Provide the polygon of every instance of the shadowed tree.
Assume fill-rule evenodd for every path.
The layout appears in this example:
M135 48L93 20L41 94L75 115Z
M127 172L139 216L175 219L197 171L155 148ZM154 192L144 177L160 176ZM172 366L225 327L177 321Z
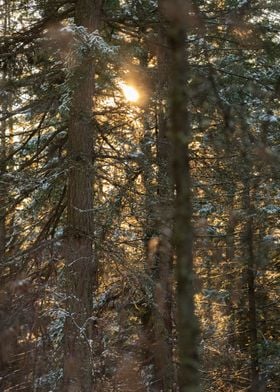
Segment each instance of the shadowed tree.
M199 330L197 320L194 312L193 269L192 242L192 226L191 219L192 215L191 186L188 145L191 136L190 132L191 128L189 118L187 82L188 78L188 72L186 50L187 17L191 7L191 1L176 0L171 3L163 0L163 11L168 24L166 31L170 54L170 61L168 65L168 71L171 76L169 84L169 115L170 125L169 134L172 150L172 163L173 179L176 193L174 203L174 226L173 239L175 248L176 262L177 297L177 322L179 365L179 387L181 392L195 392L199 390L198 364L197 346Z

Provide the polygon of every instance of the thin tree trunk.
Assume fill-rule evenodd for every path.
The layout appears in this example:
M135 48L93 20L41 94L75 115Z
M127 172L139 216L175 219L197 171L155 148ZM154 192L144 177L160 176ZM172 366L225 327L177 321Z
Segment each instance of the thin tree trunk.
M150 308L146 309L144 326L145 328L148 342L146 352L149 361L153 366L153 390L170 392L173 388L174 382L174 373L172 357L172 270L173 251L171 244L171 240L172 220L171 216L172 206L172 184L168 162L169 160L166 153L167 141L164 128L165 122L162 117L163 113L159 113L160 119L158 133L158 167L157 186L153 185L154 176L151 169L153 156L149 144L145 144L145 138L143 141L143 151L145 154L145 161L143 169L143 173L146 196L146 217L145 232L147 252L147 268L152 279L152 286L153 302Z
M157 152L158 174L157 182L158 228L159 241L158 252L158 280L157 289L155 295L157 307L162 324L162 330L157 339L160 349L157 356L158 370L156 376L162 380L162 391L169 391L173 390L175 382L175 375L173 361L173 338L172 305L173 261L173 254L174 252L171 241L173 222L172 216L173 208L172 204L174 199L173 186L171 170L170 149L171 145L167 133L168 129L167 125L166 104L167 89L169 84L169 80L167 72L168 66L168 55L166 31L166 27L160 1L159 5L160 9L159 18L160 22L159 33L158 68L158 95L159 99L158 116Z
M85 57L75 71L73 78L73 92L71 112L69 121L68 150L69 171L68 178L68 191L66 247L66 261L65 274L67 298L67 315L64 332L64 371L63 390L69 392L92 392L93 379L92 374L92 355L91 324L93 291L96 284L97 268L93 253L93 226L94 222L93 209L93 153L95 133L92 119L93 101L95 90L94 79L95 75L94 60L91 56ZM77 0L76 5L75 23L79 26L85 26L90 33L98 28L100 19L101 0Z
M6 173L6 133L7 121L3 119L1 126L0 154L1 165L0 166L1 175L0 182L0 263L3 263L5 258L6 236L6 208L5 206L7 201L7 197L6 192L7 192L5 180L2 175ZM2 108L3 113L6 113L7 109L7 105L3 103Z
M259 366L258 349L257 324L256 308L255 279L255 271L256 267L254 251L253 234L253 222L251 201L250 192L250 183L248 179L244 181L243 200L243 206L247 215L247 219L245 225L243 241L244 241L244 253L246 261L246 265L248 305L248 320L249 328L250 346L251 368L251 392L258 392L260 384Z
M233 296L235 281L234 267L235 243L235 228L236 224L235 221L235 217L231 215L234 210L235 184L233 184L233 188L229 190L229 195L227 199L227 203L229 211L229 216L226 229L226 255L225 276L226 278L225 287L228 292L226 313L228 317L228 343L231 347L236 345L235 314L236 310L234 306Z
M172 265L173 253L171 243L171 229L172 221L171 217L172 185L171 179L169 173L165 170L168 160L167 156L163 161L162 152L158 152L158 167L157 186L153 183L155 178L156 173L152 171L152 165L153 155L149 141L152 136L150 133L148 122L144 121L145 133L142 144L142 150L145 155L143 166L143 178L145 189L145 209L146 217L144 227L146 250L147 271L152 281L152 292L153 300L149 307L144 309L143 325L146 337L146 343L144 347L145 358L145 362L152 365L153 373L152 391L171 391L174 384L174 373L172 357ZM158 144L161 144L162 132L163 123L159 125L158 140ZM158 151L162 151L162 146L160 146ZM159 154L161 157L159 161Z
M172 275L173 251L171 243L173 186L171 176L169 150L170 145L167 135L166 115L164 109L166 98L167 75L166 70L167 65L166 40L166 35L163 31L165 27L161 20L163 14L159 13L160 23L158 35L158 71L157 94L158 100L156 114L157 158L158 169L157 176L153 168L153 161L154 155L149 141L153 136L150 131L149 120L150 115L147 104L145 110L145 133L142 144L142 149L145 155L145 159L143 167L143 177L146 194L146 217L145 232L147 251L147 265L149 274L152 278L153 303L146 311L143 319L148 343L145 351L148 362L152 365L153 375L152 390L168 392L172 391L175 385L173 359L172 330ZM147 67L147 63L142 65ZM155 185L155 175L157 180Z
M173 187L170 172L170 161L167 148L168 142L166 135L166 122L163 112L159 111L159 118L158 141L158 229L159 242L157 252L157 278L155 281L155 296L156 310L159 319L157 325L156 334L156 338L158 349L155 354L156 364L156 377L162 379L162 385L161 390L166 392L173 390L175 380L174 376L173 357L173 338L172 334L173 330L172 319L172 292L173 270L173 248L171 243L172 225L173 227L172 216Z
M7 187L6 183L6 179L1 176L6 173L7 169L7 164L6 160L7 152L7 145L6 141L8 128L12 126L11 120L4 119L1 123L0 148L0 170L1 174L0 183L0 264L4 262L6 251L6 238L7 236L6 219ZM5 14L3 24L4 24L3 33L5 38L9 34L10 28L10 6L9 1L5 1L4 6ZM10 93L7 91L5 97L3 94L3 102L1 103L3 115L6 116L10 107ZM2 72L2 78L4 86L9 79L9 64L5 63Z
M197 347L199 330L194 308L193 271L192 245L193 241L191 217L192 218L191 188L188 144L191 131L190 127L188 109L187 80L186 41L186 21L188 2L181 0L176 0L172 2L163 2L165 15L168 22L167 34L170 51L170 62L168 68L170 76L170 93L169 97L170 115L170 139L172 146L172 161L173 177L176 194L174 206L174 242L177 261L176 267L177 289L177 320L179 367L179 391L184 392L195 392L199 391L198 358Z

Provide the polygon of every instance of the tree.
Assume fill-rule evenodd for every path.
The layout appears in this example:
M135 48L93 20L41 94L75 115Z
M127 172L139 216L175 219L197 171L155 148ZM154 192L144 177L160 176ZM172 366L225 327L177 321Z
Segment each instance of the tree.
M170 129L170 140L172 148L172 164L173 178L176 195L174 202L174 242L176 258L177 304L177 320L179 363L179 388L183 391L199 391L197 343L198 339L198 326L194 310L194 290L193 286L194 278L192 250L192 240L193 232L191 220L192 215L191 186L189 163L189 151L187 145L191 137L191 132L189 116L187 82L188 81L186 55L186 48L187 14L191 5L182 1L176 1L171 4L163 1L164 15L168 22L167 32L167 41L169 45L171 58L168 70L172 78L169 83Z
M93 253L93 229L94 225L93 206L93 165L95 132L92 117L93 106L95 91L95 76L94 59L91 52L87 53L82 52L71 78L72 88L72 99L70 112L68 138L68 163L69 167L68 182L67 219L67 228L65 248L66 262L65 282L66 288L66 318L64 330L64 373L63 390L68 391L90 391L92 387L92 354L91 350L92 340L92 314L93 304L92 300L96 281L97 268ZM102 1L95 1L81 0L76 3L75 10L75 21L77 28L84 29L89 37L98 29L100 22Z
M0 375L2 390L47 392L51 390L142 391L199 390L208 391L236 392L244 389L278 391L279 367L278 317L279 253L279 159L278 155L279 135L278 2L232 0L218 1L157 1L151 0L107 1L0 0L0 63L0 117L1 127L0 220L1 270L0 301ZM131 97L123 92L138 91Z

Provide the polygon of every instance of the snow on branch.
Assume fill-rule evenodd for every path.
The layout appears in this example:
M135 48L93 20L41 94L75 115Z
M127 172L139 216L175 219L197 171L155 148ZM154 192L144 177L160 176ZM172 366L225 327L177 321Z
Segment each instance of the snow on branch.
M93 32L88 32L87 28L83 26L78 26L73 24L68 26L61 29L62 32L67 32L72 34L74 41L74 51L81 57L92 54L98 53L107 56L111 56L115 54L117 49L117 46L112 46L106 43L104 39L102 38L97 29Z

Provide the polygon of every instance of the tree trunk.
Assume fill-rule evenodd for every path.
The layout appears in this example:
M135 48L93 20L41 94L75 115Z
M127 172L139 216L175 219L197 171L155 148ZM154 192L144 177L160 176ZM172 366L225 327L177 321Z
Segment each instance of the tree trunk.
M5 257L6 239L6 213L7 193L6 178L0 178L0 266L4 261ZM0 146L0 173L2 177L6 173L7 167L6 163L7 149L6 141L7 133L7 129L10 124L8 124L9 120L4 119L1 123ZM10 9L9 2L5 0L4 7L4 13L3 30L4 37L9 34L10 26ZM7 94L2 96L1 108L5 118L10 108L10 92L6 93ZM2 79L4 87L7 82L9 78L9 64L5 62L2 72Z
M243 201L243 208L247 215L244 231L243 242L244 240L244 253L246 264L246 273L248 294L248 320L249 328L250 346L251 368L251 392L258 392L260 384L259 369L258 347L257 326L256 304L255 291L255 271L256 267L254 251L253 236L253 222L251 201L250 192L250 184L249 179L244 180Z
M171 223L170 215L171 211L171 200L168 196L169 188L164 188L163 179L158 173L157 186L153 183L156 173L152 171L152 166L153 154L149 143L147 143L151 136L147 120L146 122L145 133L142 144L142 150L145 155L143 166L143 179L145 190L145 215L144 230L146 250L146 269L147 273L151 279L152 300L147 307L143 308L143 314L142 318L145 335L144 354L144 362L152 366L152 391L171 391L174 383L174 379L172 357L172 318L171 314L172 296L172 263L173 253L170 241ZM159 163L159 173L163 170L161 163ZM165 172L165 178L169 174Z
M199 330L194 308L193 271L192 242L193 244L192 225L191 221L192 215L191 188L188 145L191 131L190 127L188 109L187 79L186 44L186 30L188 2L181 0L171 2L164 1L164 13L168 22L167 35L170 52L170 60L168 68L170 76L170 92L169 96L170 118L170 130L169 135L172 148L172 163L173 177L176 194L174 206L174 241L176 257L177 301L177 322L179 365L179 391L184 392L195 392L199 390L198 363L197 347Z
M1 178L0 181L0 264L4 263L5 256L6 238L6 213L7 191L6 187L5 178ZM1 164L0 166L1 176L6 173L6 128L7 124L6 120L3 120L1 126L0 156ZM2 108L3 113L6 114L7 110L7 105L3 103Z
M147 268L149 275L152 279L152 290L153 302L148 309L145 310L144 325L147 337L146 355L149 363L153 366L153 391L160 391L169 392L173 390L174 382L174 373L172 357L172 272L173 251L171 244L172 216L172 202L173 188L170 173L168 151L167 147L168 143L166 136L166 123L163 112L163 108L159 106L158 116L157 155L158 169L157 182L156 187L153 183L155 174L152 170L153 153L147 140L151 137L148 124L145 128L147 130L144 137L142 150L145 154L145 160L143 168L143 177L146 195L145 207L146 211L146 217L145 228ZM162 76L159 69L159 80Z
M173 186L171 170L170 149L171 145L167 135L166 101L169 82L167 71L168 67L168 55L166 31L166 24L163 16L162 3L159 1L159 19L160 23L159 32L158 61L158 110L157 161L158 167L157 190L157 209L158 213L157 226L159 241L157 256L158 260L158 280L156 284L155 299L158 313L162 326L156 339L159 347L156 358L157 370L156 377L162 379L162 391L170 391L174 389L175 379L173 360L172 294L173 276L173 254L174 252L171 241L173 222L172 216L173 208L172 204L174 199Z
M94 59L90 56L85 56L77 67L73 76L73 91L71 112L69 122L68 147L68 160L69 164L68 179L67 231L66 236L66 261L65 274L67 298L67 314L64 332L64 371L63 390L68 392L72 391L79 392L92 392L92 356L91 323L93 290L96 284L97 267L93 256L93 226L94 222L93 209L93 160L95 132L92 119L93 105L93 100L95 92L95 74ZM90 33L98 28L100 19L100 13L102 1L98 0L78 0L76 6L75 23L79 26L85 26Z
M236 283L235 278L234 264L235 250L235 229L236 223L234 222L235 218L232 214L232 211L234 211L234 202L236 185L233 182L233 185L228 191L227 203L229 212L228 222L226 228L226 244L225 242L226 250L225 249L226 257L226 261L224 274L226 278L225 284L225 288L228 292L228 296L226 302L227 306L226 311L228 318L228 342L229 346L236 347L236 335L235 324L236 310L234 304L233 298L235 294L234 291Z
M166 108L166 92L168 83L167 72L166 72L168 60L167 46L165 28L160 1L159 6L159 16L158 45L157 57L158 63L156 88L157 94L157 101L155 125L157 149L156 158L158 168L157 173L153 170L154 153L149 142L153 136L149 122L149 103L147 103L145 109L145 119L144 124L145 132L142 144L142 150L146 156L143 167L143 175L146 197L145 203L146 217L145 227L147 270L152 279L152 288L153 302L145 311L143 322L147 340L147 344L145 348L146 362L152 365L153 373L152 390L168 392L174 390L175 382L173 360L172 309L173 251L171 242L172 224L172 215L173 187L170 166L170 143L167 137ZM147 61L143 66L147 67Z

